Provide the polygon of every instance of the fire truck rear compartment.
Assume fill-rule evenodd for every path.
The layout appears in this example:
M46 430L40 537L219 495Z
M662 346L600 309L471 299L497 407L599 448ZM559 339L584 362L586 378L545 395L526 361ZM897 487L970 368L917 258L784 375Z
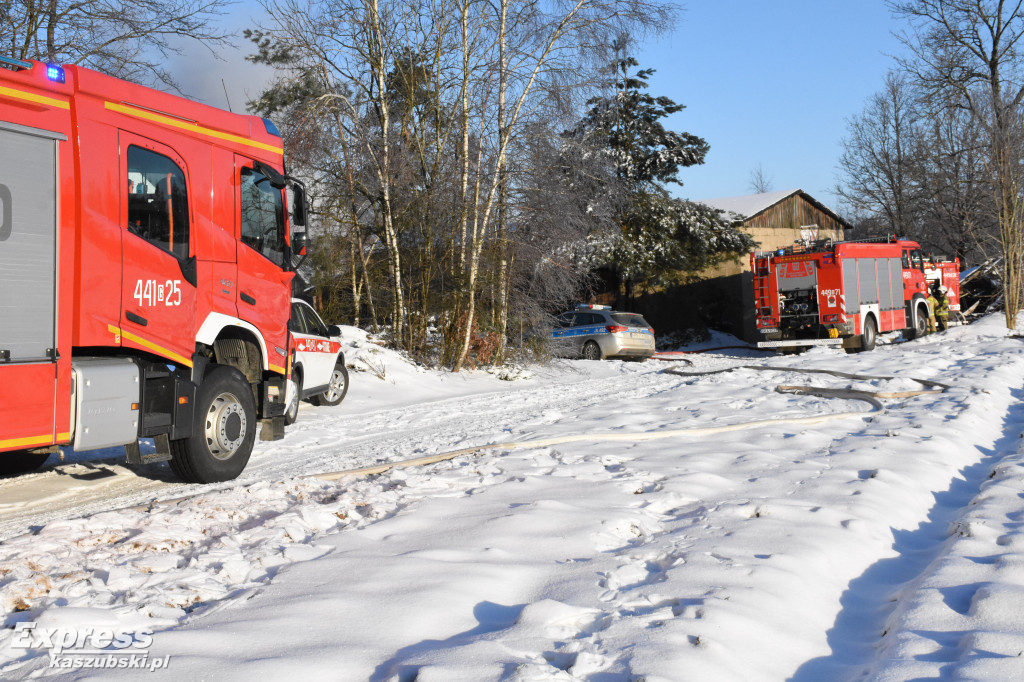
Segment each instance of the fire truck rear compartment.
M0 270L4 275L4 282L0 289L0 362L21 363L48 363L56 360L56 287L57 143L65 137L56 133L0 122L0 144L5 161L0 168Z
M780 330L784 337L799 331L803 336L816 336L818 331L828 334L819 323L819 315L817 298L814 289L795 289L786 291L780 291Z
M789 261L777 264L779 303L779 331L782 339L811 339L828 337L828 331L820 323L817 294L818 282L818 273L817 264L812 260Z

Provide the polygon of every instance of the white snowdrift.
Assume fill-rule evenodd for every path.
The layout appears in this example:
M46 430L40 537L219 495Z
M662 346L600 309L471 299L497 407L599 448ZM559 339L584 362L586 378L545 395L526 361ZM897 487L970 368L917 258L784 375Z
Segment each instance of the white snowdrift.
M383 381L372 372L353 373L351 393L340 409L306 407L284 441L260 445L245 479L217 490L160 483L158 496L183 500L79 516L95 507L69 507L60 520L38 514L34 533L11 536L0 545L0 598L8 630L0 630L0 677L15 679L51 673L45 650L13 648L16 624L31 621L68 629L115 625L153 630L150 657L167 657L168 667L151 676L166 679L497 680L815 680L924 678L1019 679L1024 669L1024 554L1020 386L1024 385L1024 344L1003 329L1000 318L855 356L821 348L793 358L748 353L691 355L688 370L715 370L755 363L898 377L892 380L848 381L822 375L747 370L687 378L661 372L668 363L565 363L510 383L480 372L458 377L415 368L348 329L350 362L386 363ZM776 393L777 383L893 392L919 389L913 377L951 384L947 392L885 402L887 410L808 425L775 424L714 435L631 442L586 441L494 452L377 476L328 482L295 476L489 443L546 439L575 434L639 434L864 409L849 401ZM152 499L153 488L139 488L106 499L109 507ZM100 680L139 674L132 670L76 671L76 677ZM22 481L45 491L49 473Z

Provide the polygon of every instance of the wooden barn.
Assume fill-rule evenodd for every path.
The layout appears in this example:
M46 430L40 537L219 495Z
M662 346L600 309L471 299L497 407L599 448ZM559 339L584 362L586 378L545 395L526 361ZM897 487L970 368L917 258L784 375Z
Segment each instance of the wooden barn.
M706 199L698 202L719 210L724 217L740 227L755 239L758 250L771 250L791 245L798 240L832 239L838 242L846 238L846 231L853 227L837 214L801 189L714 199ZM705 275L710 277L736 274L747 270L749 266L745 258L741 263L730 263Z
M852 226L835 212L800 189L705 200L700 202L722 212L723 216L752 236L758 250L771 250L789 246L799 240L831 239L841 241ZM693 285L691 292L702 308L702 315L709 325L724 329L750 342L759 341L754 322L752 278L747 257L738 262L734 261L702 274L701 281Z

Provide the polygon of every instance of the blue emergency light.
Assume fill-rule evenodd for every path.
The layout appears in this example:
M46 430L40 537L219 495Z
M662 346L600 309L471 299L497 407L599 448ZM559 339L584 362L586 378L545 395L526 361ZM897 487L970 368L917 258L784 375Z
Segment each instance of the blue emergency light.
M281 137L281 134L277 126L268 118L262 118L266 129L269 134L279 137Z
M65 83L65 72L63 68L57 65L49 64L47 66L47 77L48 79L57 83Z

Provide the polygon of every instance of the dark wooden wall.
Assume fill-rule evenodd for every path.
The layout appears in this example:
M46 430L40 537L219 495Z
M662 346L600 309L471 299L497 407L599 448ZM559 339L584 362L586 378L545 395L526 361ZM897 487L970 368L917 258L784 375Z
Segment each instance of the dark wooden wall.
M841 234L844 227L842 223L810 202L801 194L796 194L789 197L745 222L745 226L751 228L799 229L803 226L816 224L821 230L837 230Z

